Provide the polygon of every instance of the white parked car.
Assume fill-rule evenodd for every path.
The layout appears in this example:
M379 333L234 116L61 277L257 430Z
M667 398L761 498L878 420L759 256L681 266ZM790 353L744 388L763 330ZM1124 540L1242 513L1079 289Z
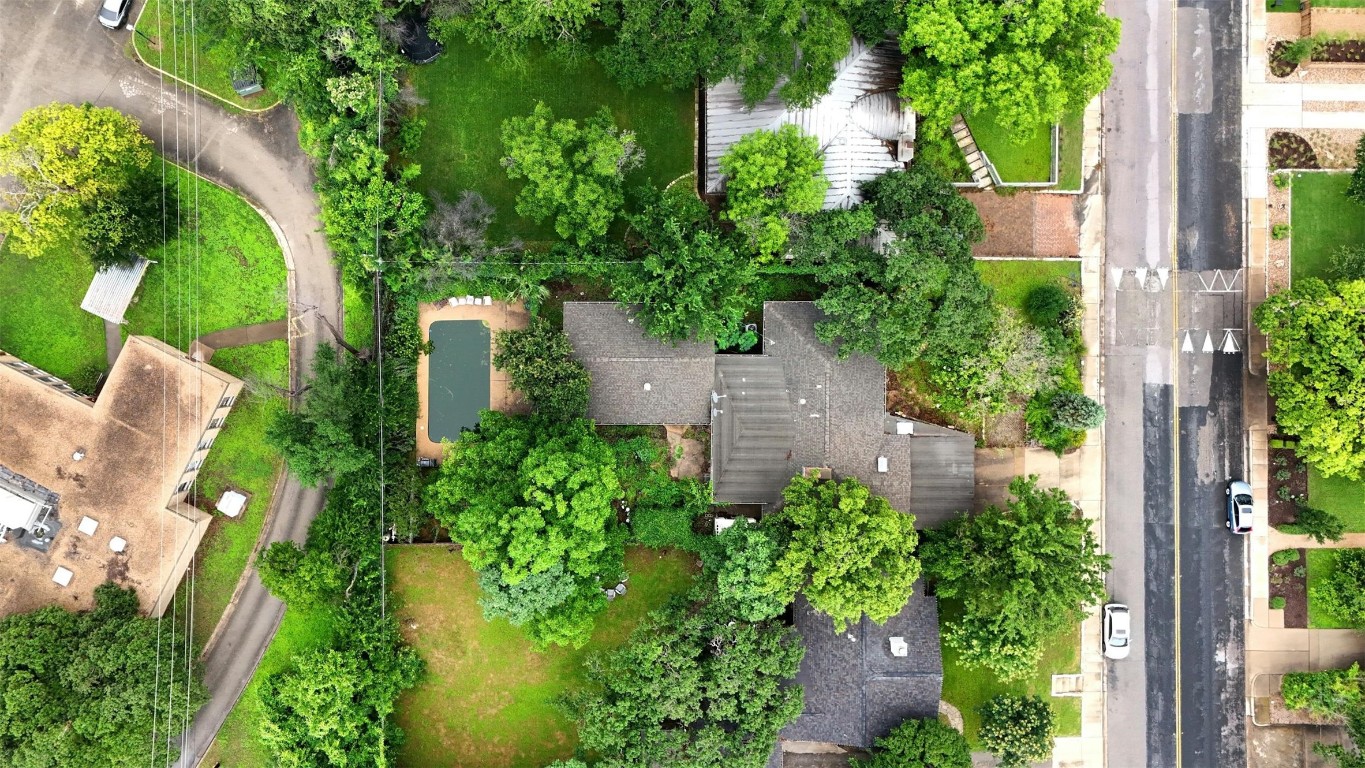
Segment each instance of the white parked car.
M1129 654L1132 640L1129 608L1125 604L1112 603L1103 606L1102 623L1102 638L1103 652L1106 657L1112 659L1125 659Z
M108 29L118 29L122 27L128 17L131 0L102 0L97 16L99 23Z

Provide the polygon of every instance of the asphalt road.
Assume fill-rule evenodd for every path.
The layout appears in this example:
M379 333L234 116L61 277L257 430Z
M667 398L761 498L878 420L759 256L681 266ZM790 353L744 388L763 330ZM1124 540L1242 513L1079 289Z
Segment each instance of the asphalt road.
M1244 459L1241 394L1245 339L1241 289L1242 241L1240 174L1240 6L1225 0L1178 5L1145 0L1112 0L1107 9L1125 23L1111 88L1104 96L1107 209L1104 377L1109 418L1106 428L1106 548L1115 558L1109 584L1112 599L1130 604L1138 630L1134 655L1109 667L1106 721L1107 763L1114 768L1198 768L1246 764L1241 692L1243 540L1228 534L1221 521L1227 478L1241 476Z
M294 343L292 361L295 372L306 371L319 341L330 337L322 321L323 315L342 328L341 286L321 229L311 161L298 147L296 119L287 109L275 109L261 117L229 114L214 101L174 85L129 58L131 30L107 31L95 21L96 0L4 0L5 22L0 25L0 131L7 131L28 108L56 101L109 106L136 117L164 155L180 158L204 175L243 194L275 221L287 242L291 267L291 312L304 334ZM178 765L193 766L204 752L254 672L283 614L283 605L266 592L254 573L205 661L205 676L212 700L195 716ZM303 488L291 478L285 482L266 536L270 540L305 540L308 525L323 505L322 492Z

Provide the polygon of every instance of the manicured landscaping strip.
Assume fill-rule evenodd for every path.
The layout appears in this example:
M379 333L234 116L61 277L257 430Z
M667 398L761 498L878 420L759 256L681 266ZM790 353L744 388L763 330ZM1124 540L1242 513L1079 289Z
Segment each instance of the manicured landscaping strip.
M67 252L50 252L31 258L13 252L0 243L0 348L68 382L79 391L91 393L99 376L107 370L103 321L79 308L81 301L94 275L94 268L87 258Z
M237 95L232 85L231 72L240 59L235 43L197 31L192 35L189 16L183 3L177 9L175 0L148 0L138 18L132 40L138 54L146 64L196 86L230 105L246 110L259 111L278 104L279 98L268 89L246 98ZM200 27L202 22L195 18L194 28Z
M1310 277L1327 278L1331 254L1339 247L1345 245L1365 245L1365 208L1345 197L1351 173L1294 173L1291 190L1291 279Z
M1051 179L1052 136L1050 127L1040 128L1021 142L996 123L993 112L986 110L966 118L977 145L987 156L996 169L1002 181L1006 183L1047 182Z
M540 768L553 760L571 756L578 739L573 723L556 704L558 698L583 684L583 661L588 654L620 646L645 615L689 588L698 568L694 557L686 552L630 547L627 552L628 592L599 617L591 642L581 650L553 647L537 653L519 630L502 619L486 622L477 603L477 576L454 547L443 546L401 546L389 548L390 587L403 606L401 621L406 639L425 659L429 669L420 683L400 697L395 718L407 735L400 766L458 765L464 768Z
M497 212L489 234L496 242L512 238L542 242L556 239L551 220L538 224L522 218L515 212L515 198L523 183L510 181L500 163L503 153L501 127L504 119L529 115L538 100L548 104L557 118L585 119L606 105L619 127L635 131L645 154L643 166L626 177L627 192L649 180L661 187L694 170L695 102L691 90L667 91L656 88L638 88L626 92L611 79L593 57L597 45L592 43L585 59L574 66L551 56L537 44L526 49L523 67L490 57L487 49L462 41L451 44L435 63L411 69L411 77L420 95L429 103L418 112L427 123L414 158L423 168L416 185L424 191L437 191L453 203L465 189L480 192Z
M1308 605L1308 627L1315 629L1339 629L1352 627L1349 623L1340 619L1322 607L1320 602L1315 600L1313 595L1314 589L1324 582L1335 570L1339 550L1314 548L1306 550Z
M252 679L224 723L201 765L222 768L257 768L273 764L272 755L259 742L259 727L263 716L260 695L267 678L289 668L294 656L327 646L333 640L332 612L326 608L303 609L290 607L286 611L278 629Z
M974 750L982 750L978 735L981 720L977 709L991 698L999 694L1038 695L1050 703L1054 711L1058 736L1079 736L1081 731L1081 701L1079 697L1051 697L1051 675L1080 672L1080 627L1071 627L1049 639L1035 674L1026 680L1005 684L991 672L982 668L962 665L957 652L945 644L942 649L944 675L942 699L958 708L963 717L964 733ZM940 600L939 605L940 624L962 609L951 601Z
M1060 141L1059 175L1057 189L1063 191L1077 191L1081 189L1083 177L1084 108L1065 116L1060 124Z

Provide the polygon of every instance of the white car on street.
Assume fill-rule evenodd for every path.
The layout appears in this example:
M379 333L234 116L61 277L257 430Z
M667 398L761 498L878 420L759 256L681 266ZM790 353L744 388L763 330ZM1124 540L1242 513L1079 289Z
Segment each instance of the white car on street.
M1116 603L1111 603L1103 606L1102 621L1102 640L1104 656L1110 659L1122 659L1128 657L1132 640L1131 635L1130 613L1127 605Z

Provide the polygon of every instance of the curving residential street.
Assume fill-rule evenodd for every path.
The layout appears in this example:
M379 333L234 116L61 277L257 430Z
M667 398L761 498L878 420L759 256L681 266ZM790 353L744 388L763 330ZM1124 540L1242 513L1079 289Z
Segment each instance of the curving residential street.
M318 342L330 337L322 318L341 328L342 297L339 279L322 233L311 161L297 145L297 123L291 111L279 107L261 116L233 115L216 102L162 78L129 57L131 30L107 31L97 23L92 0L11 0L5 3L6 23L0 26L0 132L8 130L28 108L56 101L113 107L137 118L163 154L244 195L272 221L290 262L290 315L299 334L290 347L294 379L309 366ZM283 614L283 604L268 594L253 571L205 659L210 702L198 713L184 743L180 766L196 765L250 679ZM303 488L290 476L276 498L276 511L264 534L268 542L288 539L303 543L309 524L323 506L321 490Z

